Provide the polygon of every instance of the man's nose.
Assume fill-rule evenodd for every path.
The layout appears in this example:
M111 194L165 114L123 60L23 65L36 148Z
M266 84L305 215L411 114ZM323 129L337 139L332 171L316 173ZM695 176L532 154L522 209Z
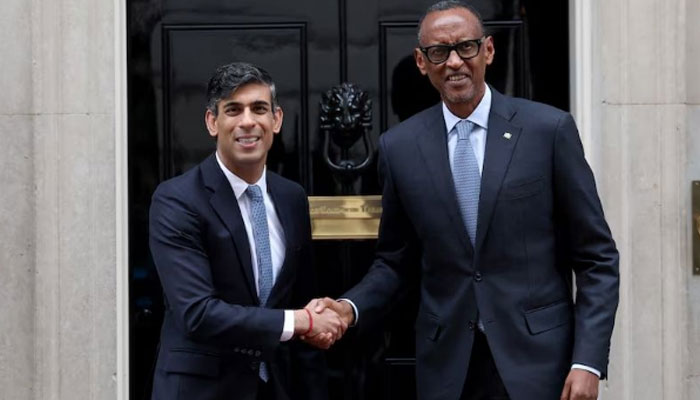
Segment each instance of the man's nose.
M251 126L255 124L254 114L251 109L245 108L241 116L240 125L243 126Z
M464 62L464 60L460 57L455 49L454 49L452 50L451 50L446 61L446 65L451 68L453 69L457 69L461 67L461 66Z

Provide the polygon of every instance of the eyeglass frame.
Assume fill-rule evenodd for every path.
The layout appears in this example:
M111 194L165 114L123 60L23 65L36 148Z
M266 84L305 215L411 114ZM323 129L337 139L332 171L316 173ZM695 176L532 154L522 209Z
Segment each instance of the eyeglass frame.
M428 61L433 64L438 65L446 62L449 58L452 52L455 51L458 56L463 60L468 60L476 57L480 53L480 49L482 44L486 40L487 36L480 37L482 38L465 40L457 43L451 44L440 44L423 47L421 46L418 47L425 56ZM433 61L428 54L429 50L437 47L446 48L448 49L447 56L444 61L436 62ZM462 57L457 49L458 46L465 44L466 43L475 43L477 46L477 51L473 56L469 57Z

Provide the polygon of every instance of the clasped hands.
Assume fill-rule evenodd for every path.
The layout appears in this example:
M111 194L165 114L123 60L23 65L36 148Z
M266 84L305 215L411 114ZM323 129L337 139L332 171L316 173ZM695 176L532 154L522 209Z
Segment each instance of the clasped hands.
M343 336L349 325L351 325L354 319L353 310L349 303L342 301L338 301L325 297L327 298L313 299L307 304L304 309L294 311L295 327L295 335L305 342L316 347L323 349L327 349Z

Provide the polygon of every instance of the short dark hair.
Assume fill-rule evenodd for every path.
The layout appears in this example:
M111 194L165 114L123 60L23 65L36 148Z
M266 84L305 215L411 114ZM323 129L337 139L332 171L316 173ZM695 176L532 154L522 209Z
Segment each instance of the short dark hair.
M443 11L458 8L463 8L469 11L477 18L479 26L484 36L486 33L481 15L476 8L471 5L459 0L443 0L429 6L419 20L418 24L417 39L420 46L420 44L422 29L422 24L427 15L434 12Z
M274 112L278 107L275 85L269 73L264 69L248 63L240 62L235 62L219 66L208 82L207 93L207 107L216 117L218 112L218 102L229 96L240 87L246 84L253 83L258 83L263 84L269 87L271 95L271 105Z

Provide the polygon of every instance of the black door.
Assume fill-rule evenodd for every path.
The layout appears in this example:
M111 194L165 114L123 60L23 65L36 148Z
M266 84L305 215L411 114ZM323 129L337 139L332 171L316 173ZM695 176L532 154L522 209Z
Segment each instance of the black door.
M148 249L147 217L151 194L159 182L190 169L215 149L203 123L206 82L217 66L233 61L246 61L265 67L277 82L279 99L285 113L284 125L270 153L268 168L301 183L310 195L380 194L373 163L353 176L352 184L342 184L343 179L332 172L325 158L319 105L325 92L343 82L354 83L371 101L368 134L371 145L382 131L439 100L438 95L416 69L412 58L418 18L432 0L407 2L402 0L298 1L129 0L128 19L130 246L130 343L131 399L139 399L148 396L162 313L162 293ZM528 97L568 110L569 97L568 56L568 1L482 0L474 2L495 40L496 58L487 72L487 82L506 94ZM414 291L403 294L383 327L362 336L352 333L328 352L332 399L414 399L413 319L417 297ZM315 241L316 265L323 295L337 296L362 277L372 259L374 240ZM345 157L361 160L371 156L360 142L346 150ZM337 148L329 157L340 158Z

